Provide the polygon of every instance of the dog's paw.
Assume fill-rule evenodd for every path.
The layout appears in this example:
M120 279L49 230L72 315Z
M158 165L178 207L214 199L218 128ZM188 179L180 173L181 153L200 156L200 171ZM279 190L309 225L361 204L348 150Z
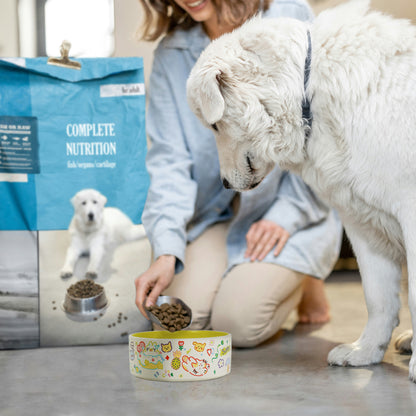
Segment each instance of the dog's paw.
M72 271L68 270L62 270L60 274L60 277L64 279L66 279L72 277L73 273Z
M409 330L405 331L396 338L395 343L395 347L398 352L402 354L408 354L412 352L411 342L412 342L413 335L413 331L412 330Z
M416 383L416 359L415 355L413 355L409 363L409 379L412 381Z
M93 271L87 271L85 275L86 278L89 279L93 279L97 278L98 275L97 272Z
M370 345L362 345L358 343L354 343L352 344L343 344L338 346L331 350L328 356L328 362L330 365L343 366L365 366L378 363L383 359L385 348L383 347L374 347Z

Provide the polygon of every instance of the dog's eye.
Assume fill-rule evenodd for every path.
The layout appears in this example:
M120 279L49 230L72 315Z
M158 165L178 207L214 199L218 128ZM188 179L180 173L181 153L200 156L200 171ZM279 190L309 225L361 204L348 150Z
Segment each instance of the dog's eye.
M218 128L216 124L217 123L212 124L211 126L214 130L218 132Z
M84 201L83 200L82 205L86 205L86 201Z
M97 204L97 201L95 200L91 201L94 203L92 204Z

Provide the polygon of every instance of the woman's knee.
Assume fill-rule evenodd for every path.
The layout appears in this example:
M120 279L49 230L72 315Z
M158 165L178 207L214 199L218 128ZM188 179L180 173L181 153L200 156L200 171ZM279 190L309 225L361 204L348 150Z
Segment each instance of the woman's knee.
M250 302L250 305L244 304L240 302L224 302L224 299L216 299L212 308L211 321L211 325L212 329L231 333L233 346L243 348L255 347L277 333L292 310L299 304L303 289L299 286L283 300L273 305L259 302Z
M259 323L253 313L244 311L244 306L240 305L241 309L230 307L230 305L214 305L211 317L211 326L213 330L229 332L232 336L232 343L234 347L247 348L254 347L263 341L262 335L264 326L268 323Z

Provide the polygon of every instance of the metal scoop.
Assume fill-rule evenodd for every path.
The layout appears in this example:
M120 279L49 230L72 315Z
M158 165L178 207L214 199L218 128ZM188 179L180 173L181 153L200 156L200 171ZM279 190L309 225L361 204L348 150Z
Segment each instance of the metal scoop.
M167 296L161 296L157 297L156 305L159 306L166 303L172 305L178 304L182 306L182 307L187 313L190 319L190 321L186 326L181 328L181 330L188 328L192 322L192 310L180 299L175 297ZM157 316L150 311L144 306L147 314L150 320L157 325L169 331L169 327L166 324L161 322Z

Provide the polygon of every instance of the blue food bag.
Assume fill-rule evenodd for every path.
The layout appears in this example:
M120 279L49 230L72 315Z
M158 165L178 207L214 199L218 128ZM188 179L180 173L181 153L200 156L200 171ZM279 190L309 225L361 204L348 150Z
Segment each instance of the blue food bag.
M136 224L140 223L149 183L149 179L145 166L146 147L144 79L142 58L93 58L79 59L81 70L49 65L46 58L22 58L8 59L2 58L0 65L0 230L66 230L74 212L69 200L79 189L94 188L107 197L107 205L119 208Z

